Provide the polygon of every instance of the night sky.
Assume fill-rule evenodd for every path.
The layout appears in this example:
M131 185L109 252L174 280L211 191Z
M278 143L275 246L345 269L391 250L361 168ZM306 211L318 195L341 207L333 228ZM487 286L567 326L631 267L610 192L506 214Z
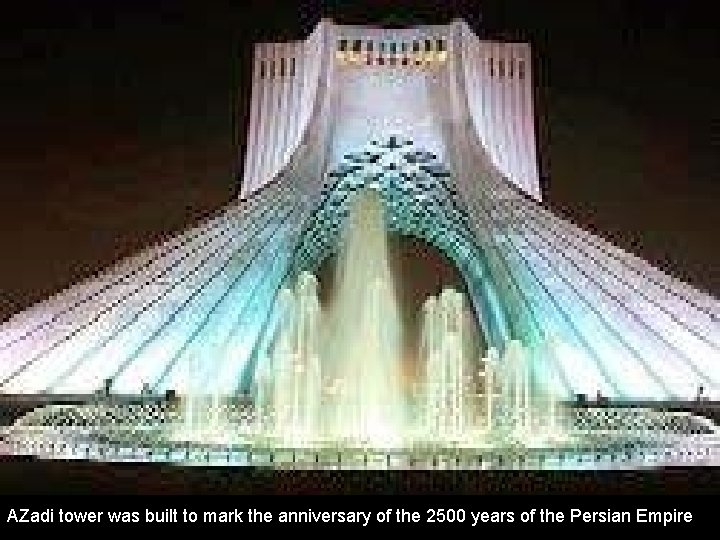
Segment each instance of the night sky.
M4 12L3 23L2 143L0 153L0 242L4 254L0 268L0 319L86 276L162 237L178 231L230 200L237 191L249 99L250 52L253 41L305 37L323 13L341 22L387 24L444 23L454 16L463 16L482 36L531 40L537 57L539 123L548 206L701 288L720 296L720 253L715 235L720 229L720 104L720 39L713 14L702 11L700 2L662 1L580 1L276 2L268 0L209 4L154 0L111 2L91 1L35 2L23 2L22 12Z

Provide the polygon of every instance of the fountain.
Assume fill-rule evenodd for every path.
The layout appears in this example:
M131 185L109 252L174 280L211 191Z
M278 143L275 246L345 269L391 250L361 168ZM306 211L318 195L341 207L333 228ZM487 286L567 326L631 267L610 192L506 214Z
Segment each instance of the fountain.
M720 441L715 425L709 420L684 413L622 408L573 409L563 402L551 368L563 343L555 335L532 345L514 339L481 352L475 342L472 316L464 295L448 287L426 300L422 308L419 353L421 379L410 392L403 386L401 376L402 327L388 256L382 201L376 190L360 191L350 213L337 264L334 296L326 307L320 304L318 280L310 272L302 272L278 294L270 351L259 359L252 403L209 393L202 387L215 363L190 353L186 358L186 382L179 409L166 403L135 405L112 402L73 406L46 406L31 412L0 433L0 446L14 453L102 460L162 460L172 462L307 467L349 467L564 468L642 466L650 456L672 461L717 459Z
M462 294L452 289L447 288L438 297L432 296L427 299L423 307L423 326L421 342L421 360L426 366L424 383L425 391L425 422L424 426L426 433L433 433L448 441L457 440L464 436L472 419L472 405L468 400L471 385L469 357L470 345L467 315Z
M388 259L382 202L378 193L372 190L361 191L350 215L336 273L336 292L329 310L329 330L324 349L325 367L329 376L337 384L333 399L337 412L331 431L337 436L366 444L384 446L397 444L405 423L405 401L402 394L400 374L401 350L401 328L392 275Z
M351 213L337 268L337 291L326 313L322 312L318 297L318 280L308 272L301 272L294 288L285 288L280 292L277 304L279 327L269 363L264 365L258 377L257 398L259 429L287 443L298 444L331 440L357 446L388 447L400 444L406 421L406 406L400 382L401 338L399 317L388 259L381 200L375 191L363 191Z
M206 425L209 410L207 406L207 401L201 393L201 389L199 385L200 365L198 357L194 355L188 355L187 361L185 393L182 398L183 419L182 426L178 435L179 440L202 440Z
M317 278L307 272L300 273L294 287L282 289L276 305L279 327L270 359L258 372L256 400L256 429L284 446L359 448L378 450L424 448L472 448L526 444L543 445L568 435L561 429L559 400L553 387L541 384L532 377L533 354L552 353L552 347L532 351L515 339L505 344L502 355L493 347L480 359L474 339L474 321L464 295L450 287L427 299L422 307L420 355L423 376L414 394L408 395L400 381L401 324L388 257L382 202L378 193L372 190L361 191L350 213L336 271L336 291L329 306L320 307Z
M289 444L299 445L314 438L318 429L320 398L319 334L320 322L320 307L317 295L317 281L310 273L302 273L294 290L284 288L279 296L280 328L272 357L273 365L272 374L263 374L264 393L272 400L265 407L263 415L271 432Z
M175 427L173 439L177 441L191 441L195 442L210 441L221 441L226 439L228 431L226 404L218 392L208 394L203 387L204 375L207 368L203 364L202 359L196 355L189 354L186 361L185 386L185 391L181 398L180 416L181 420Z

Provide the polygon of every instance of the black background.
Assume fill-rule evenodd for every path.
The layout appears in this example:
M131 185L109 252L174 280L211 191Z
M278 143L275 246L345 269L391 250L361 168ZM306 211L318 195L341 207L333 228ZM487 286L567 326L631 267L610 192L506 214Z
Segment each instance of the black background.
M341 22L394 25L446 22L456 16L464 17L484 38L531 40L537 59L539 127L542 153L542 169L549 205L563 215L633 251L704 290L720 293L717 204L720 187L718 33L710 2L664 0L571 0L406 1L288 1L189 2L170 0L125 0L121 2L28 0L3 4L2 54L0 174L0 243L5 253L0 269L0 319L183 227L228 201L237 192L248 112L251 46L258 40L302 39L324 15Z

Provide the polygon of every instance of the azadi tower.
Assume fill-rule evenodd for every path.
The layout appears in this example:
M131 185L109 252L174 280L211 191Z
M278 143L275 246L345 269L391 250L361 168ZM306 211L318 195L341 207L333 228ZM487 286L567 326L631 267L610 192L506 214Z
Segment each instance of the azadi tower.
M531 51L528 44L481 41L464 22L404 29L344 26L323 19L305 41L257 44L254 55L252 98L241 196L204 222L18 314L0 326L0 394L91 394L102 388L121 395L188 391L188 366L193 366L193 386L220 396L252 392L283 323L275 308L280 293L337 251L355 194L369 189L379 194L387 231L422 239L442 252L461 273L484 343L502 356L510 343L520 343L529 354L531 375L567 398L580 393L622 399L692 399L701 387L710 398L720 396L720 305L718 301L548 211L542 204L537 166Z

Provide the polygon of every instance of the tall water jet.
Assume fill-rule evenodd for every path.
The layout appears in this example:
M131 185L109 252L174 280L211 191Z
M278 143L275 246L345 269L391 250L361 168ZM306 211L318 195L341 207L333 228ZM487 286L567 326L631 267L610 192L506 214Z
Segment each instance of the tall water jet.
M175 437L179 440L197 442L228 442L233 436L228 423L226 401L216 388L208 394L206 383L210 364L197 354L190 354L186 357L185 366L185 378L184 393L181 400L181 404L179 429L175 432Z
M423 321L421 351L421 357L425 367L425 428L427 432L438 435L444 440L455 441L464 437L474 412L469 399L471 381L469 355L471 344L464 299L462 294L452 289L445 289L438 297L430 296L423 305Z
M200 374L200 360L196 355L192 354L187 356L186 367L186 378L185 391L182 401L182 427L180 435L180 439L196 441L202 440L207 418L207 401L203 395L199 384Z
M488 436L492 430L496 419L495 414L497 406L497 399L500 395L498 388L498 377L497 375L500 371L500 361L497 349L490 347L487 351L486 355L481 359L482 397L482 407L484 414L484 421L482 424L486 436Z
M504 437L510 435L517 440L522 440L529 431L531 426L532 410L528 351L519 340L510 340L506 345L501 364L500 371L501 392L498 401L498 416L495 426Z
M297 358L295 343L296 327L296 299L293 289L282 289L279 294L277 309L280 311L280 318L278 336L272 357L274 376L272 387L267 390L272 398L271 416L269 426L274 433L281 436L287 436L294 426L298 408L295 390L295 366Z
M274 386L271 390L274 417L272 423L275 434L293 444L302 446L317 438L320 410L321 388L319 348L320 308L317 291L318 285L316 278L311 274L305 272L300 275L294 290L286 289L281 290L278 306L280 313L280 327L273 357L276 378Z
M310 273L302 272L293 288L283 288L279 292L276 304L277 330L270 354L262 358L258 370L255 400L255 426L263 434L272 436L295 446L304 446L318 438L317 428L320 411L320 360L319 355L320 305L317 293L318 286L316 278Z
M394 284L389 262L382 202L378 193L373 190L360 191L350 213L336 270L335 293L330 311L330 324L325 357L330 372L334 378L333 398L336 409L331 428L338 436L374 446L391 446L400 442L406 422L405 402L401 384L401 325Z

